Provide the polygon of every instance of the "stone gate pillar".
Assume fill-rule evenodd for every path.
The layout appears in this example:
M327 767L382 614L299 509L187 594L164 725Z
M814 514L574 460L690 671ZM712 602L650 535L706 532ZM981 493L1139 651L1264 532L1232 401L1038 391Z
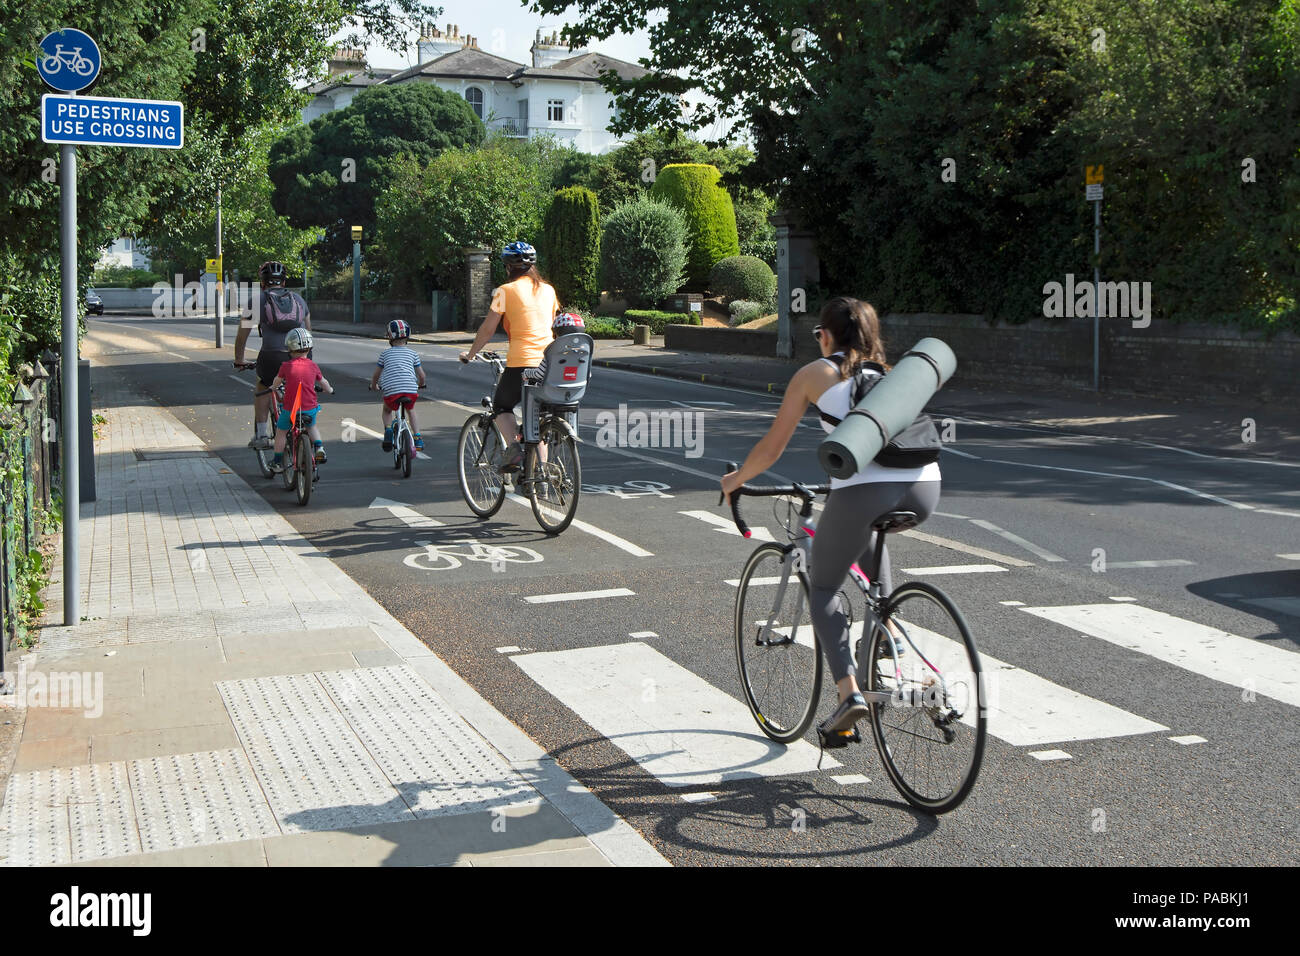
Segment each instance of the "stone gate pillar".
M472 330L476 330L489 311L492 293L490 260L492 249L485 247L466 249L467 280L466 285L466 313L467 327Z
M794 355L792 307L805 310L809 286L821 281L820 261L816 253L813 234L788 210L778 209L768 216L776 231L778 337L777 335L777 356L791 359Z

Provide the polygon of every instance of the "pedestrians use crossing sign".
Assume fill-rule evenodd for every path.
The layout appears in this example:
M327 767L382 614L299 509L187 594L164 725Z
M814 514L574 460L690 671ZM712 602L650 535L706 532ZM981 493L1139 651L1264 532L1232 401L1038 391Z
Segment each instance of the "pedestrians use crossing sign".
M183 148L183 104L179 102L52 94L45 94L41 102L41 132L43 142L77 145L120 146L177 149Z

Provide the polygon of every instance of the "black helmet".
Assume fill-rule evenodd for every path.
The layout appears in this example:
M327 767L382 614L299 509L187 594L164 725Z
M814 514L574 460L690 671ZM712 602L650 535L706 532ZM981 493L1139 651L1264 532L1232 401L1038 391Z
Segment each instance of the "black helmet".
M526 268L535 264L537 260L536 249L524 241L516 241L506 246L501 253L502 262L509 268L517 267Z
M274 260L263 263L259 270L260 279L270 285L282 285L286 282L287 271L283 263Z

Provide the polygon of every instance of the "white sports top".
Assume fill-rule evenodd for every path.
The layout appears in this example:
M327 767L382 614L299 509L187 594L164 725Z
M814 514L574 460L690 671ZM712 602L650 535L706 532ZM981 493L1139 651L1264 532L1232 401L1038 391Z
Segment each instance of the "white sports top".
M904 468L886 467L871 461L865 468L849 478L843 479L831 477L831 489L873 482L911 482L941 480L941 472L937 462L918 467ZM819 410L839 419L845 419L849 412L853 381L851 378L831 384L814 403ZM822 427L829 435L835 427L822 420ZM822 358L830 365L838 371L838 363L828 358ZM865 369L868 375L880 376L873 369Z

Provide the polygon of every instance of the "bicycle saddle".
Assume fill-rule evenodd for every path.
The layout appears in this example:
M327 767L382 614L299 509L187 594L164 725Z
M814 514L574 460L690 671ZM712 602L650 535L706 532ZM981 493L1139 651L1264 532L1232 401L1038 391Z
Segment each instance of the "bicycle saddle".
M914 527L920 523L917 513L906 511L893 511L880 516L872 523L872 530L879 533L891 533L906 530Z

